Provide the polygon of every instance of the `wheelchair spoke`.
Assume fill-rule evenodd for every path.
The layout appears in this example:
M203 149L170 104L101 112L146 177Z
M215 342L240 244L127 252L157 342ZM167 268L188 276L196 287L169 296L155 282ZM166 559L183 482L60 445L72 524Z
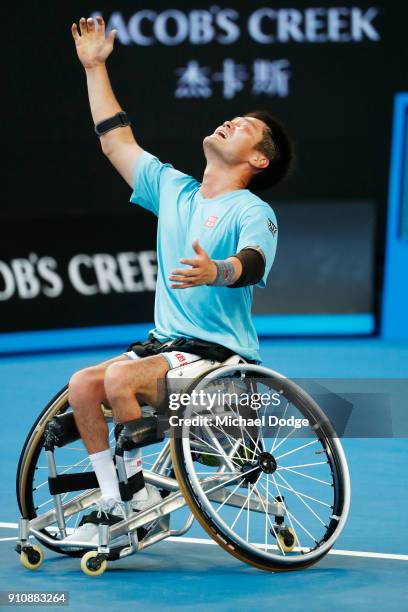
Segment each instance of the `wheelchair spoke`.
M196 449L195 448L193 452L196 454L201 454L207 456L221 457L223 456L219 453L212 453L205 451L201 451Z
M248 487L250 494L247 499L247 505L246 524L246 539L248 543L249 541L249 534L250 516L250 511L249 513L250 508L249 504L250 498L252 494L251 484L249 484Z
M236 440L222 428L219 427L213 423L211 426L212 427L218 430L225 435L226 438L230 444L233 449L234 445L232 441L236 442ZM255 452L255 451L251 449L243 442L244 438L242 436L240 439L240 445L244 448L246 456L246 459L248 459L247 455L247 451L251 451L254 456ZM195 412L193 413L198 415L198 413L194 411ZM242 431L242 425L241 427L241 433Z
M277 441L281 428L281 426L280 423L276 434L271 446L270 453L273 453L275 449L276 439ZM290 402L288 401L285 407L282 418L285 418L288 406L289 406Z
M241 421L239 421L239 423L241 434L241 439L244 440L245 438L244 439L243 429ZM247 451L246 453L246 445L244 448L245 453L245 457L248 461ZM234 394L235 392L235 388L234 383L233 381L232 386L234 390ZM230 409L234 412L235 416L237 414L232 410L231 406Z
M313 440L287 452L275 457L276 460L278 460L284 457L300 450L313 444L315 444L319 442L319 441L320 440L316 439L314 440Z
M48 504L53 502L54 501L53 498L49 498L49 499L42 503L37 506L37 509L41 508Z
M222 446L211 430L208 425L204 425L204 430L206 431L207 435L213 442L216 448L221 454L221 459L222 459L225 466L231 468L229 469L233 469L234 466L233 463L225 452Z
M289 487L281 483L280 482L279 487L281 489L287 490L294 493L296 491L297 494L305 498L320 504L328 508L332 508L332 506L331 505L327 503L310 496L297 490L293 489L293 487L289 488ZM260 482L260 486L264 488L266 490L264 486Z
M216 511L216 513L219 513L220 511L229 500L234 494L241 485L243 481L243 479L242 478L239 482L230 493L227 497L219 506Z
M223 433L232 448L233 446L233 445L231 441L231 437L223 428L216 425L214 424L216 423L212 423L211 426L211 427L216 429L222 433ZM200 416L200 415L198 412L194 411L193 410L193 414ZM216 416L214 415L212 414L212 416Z
M219 450L219 449L211 445L206 441L202 439L193 432L191 432L191 436L192 435L198 440L203 443L207 446L213 450ZM231 461L236 464L235 465L239 466L239 464L235 463L232 459ZM220 455L218 456L222 457L225 455ZM195 449L193 452L197 452ZM206 454L205 451L204 454Z
M267 551L268 541L268 521L267 519L269 518L268 514L264 509L265 519L265 551ZM266 496L267 501L269 504L269 475L267 475Z
M63 468L67 468L66 472L67 471L73 467L72 465L66 466L68 465L56 465L56 468L59 469ZM47 466L38 466L37 469L49 470Z
M281 470L292 472L301 476L305 478L310 479L329 486L331 487L332 483L326 481L306 474L304 474L293 469L284 467L277 467L277 472Z
M147 458L154 457L159 455L161 451L156 451L158 452L147 454L149 455L143 455L142 453L142 457L143 461Z
M326 465L329 463L326 461L322 461L324 462L318 462L303 464L297 465L283 466L279 466L281 467L295 469L293 468L298 468L309 467L319 465Z
M265 505L263 499L258 490L256 486L254 484L254 488L257 495L264 509L265 516L266 516L277 541L278 542L279 542L276 531L275 527L271 521ZM279 547L283 554L285 556L285 552Z
M231 529L233 529L235 525L242 513L247 503L249 503L249 499L252 493L250 487L248 487L248 493L247 497L244 501L234 521L231 526Z
M225 486L231 482L235 481L238 478L242 477L242 473L241 472L237 472L235 477L232 478L226 481L219 484L212 488L205 491L207 495L212 492L219 489L220 488ZM247 475L256 470L258 468L256 467L246 472L246 476Z
M202 471L198 472L199 477L200 476L207 475L211 475L213 476L217 474L219 472L209 471ZM238 473L234 471L232 472L222 472L222 475L234 475Z
M250 439L252 443L253 442L255 449L261 452L261 450L251 435L246 427L241 425L241 422L239 418L240 417L239 412L235 412L231 405L227 403L227 405L230 409L233 414L239 419L242 440L246 437L242 433L244 430Z
M264 438L262 435L262 427L258 427L258 434L256 442L256 448L259 448L259 442L261 441L262 448L266 450L266 446ZM266 410L267 406L265 405L263 413L262 418L264 418L266 414ZM251 389L253 388L253 384L251 381Z
M287 436L284 437L274 448L272 452L274 452L285 442L297 431L295 427L293 427Z

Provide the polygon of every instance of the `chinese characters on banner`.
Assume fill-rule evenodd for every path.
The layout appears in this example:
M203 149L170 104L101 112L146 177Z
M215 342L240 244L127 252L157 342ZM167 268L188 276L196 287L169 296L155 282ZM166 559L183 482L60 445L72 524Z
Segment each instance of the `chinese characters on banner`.
M255 59L250 66L238 63L231 57L224 60L220 71L212 72L209 67L200 65L198 61L192 59L184 66L175 70L177 79L175 91L175 98L209 98L220 91L224 99L232 99L238 93L246 89L253 95L265 94L271 96L287 97L289 93L290 63L287 59L272 60L260 59Z
M106 32L116 29L118 43L125 46L136 45L142 48L149 48L160 45L170 48L185 44L193 47L211 45L229 46L228 55L233 55L235 46L245 37L257 45L268 46L276 44L346 45L381 41L378 21L381 12L378 7L336 6L296 8L257 6L257 2L247 3L236 3L234 7L221 7L215 4L200 9L184 10L174 7L167 7L161 11L154 10L149 5L134 12L129 16L118 10L104 16L106 21ZM284 98L289 96L289 81L295 70L288 59L275 58L271 59L255 58L243 64L228 56L214 72L209 66L202 65L197 59L191 59L175 69L175 84L173 92L176 99L209 99L216 95L228 100L234 99L239 93L255 96L263 95ZM96 17L101 12L95 11L90 15ZM290 57L289 50L285 56ZM242 10L237 10L239 4Z

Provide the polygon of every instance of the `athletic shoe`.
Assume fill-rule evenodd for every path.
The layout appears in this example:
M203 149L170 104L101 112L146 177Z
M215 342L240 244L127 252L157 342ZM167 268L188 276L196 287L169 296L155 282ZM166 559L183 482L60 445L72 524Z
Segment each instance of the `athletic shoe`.
M147 495L146 499L136 501L132 501L132 507L135 513L144 511L153 506L158 504L163 500L157 488L150 484L146 484ZM143 540L147 534L157 523L158 519L154 519L154 520L147 523L137 529L138 537L139 540Z
M158 489L152 485L146 484L145 486L147 491L147 495L146 499L132 501L132 507L134 511L139 512L143 511L154 505L155 505L163 501Z
M64 540L67 542L71 542L74 544L79 541L91 544L97 547L99 543L99 524L103 523L111 526L121 521L126 517L123 502L115 499L109 499L105 500L101 499L95 503L96 509L88 515L83 517L77 529ZM111 548L130 546L129 536L125 534L110 541L109 546Z

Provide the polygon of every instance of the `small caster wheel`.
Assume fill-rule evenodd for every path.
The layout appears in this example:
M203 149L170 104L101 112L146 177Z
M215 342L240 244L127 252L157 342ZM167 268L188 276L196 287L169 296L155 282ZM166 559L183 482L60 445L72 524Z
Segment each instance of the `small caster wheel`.
M31 570L35 570L40 567L44 559L44 555L43 551L41 547L37 545L32 545L22 550L21 549L20 560L24 567Z
M89 551L84 554L81 560L81 569L86 575L91 576L98 576L102 575L105 571L107 566L107 562L98 552L94 551Z
M291 552L295 548L296 542L296 538L294 532L291 528L286 528L277 533L277 538L278 544L281 550L285 553Z

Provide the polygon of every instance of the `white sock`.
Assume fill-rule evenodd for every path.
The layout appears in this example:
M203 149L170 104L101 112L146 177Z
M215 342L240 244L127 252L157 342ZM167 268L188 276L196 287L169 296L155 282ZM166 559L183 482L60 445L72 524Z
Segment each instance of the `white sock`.
M120 500L119 484L115 467L110 448L97 453L91 454L89 456L101 490L102 499L111 499Z
M126 469L126 473L128 478L141 471L142 469L142 454L141 449L136 448L128 451L124 451L124 458ZM145 487L133 495L132 501L141 501L147 499L148 493L146 487Z

